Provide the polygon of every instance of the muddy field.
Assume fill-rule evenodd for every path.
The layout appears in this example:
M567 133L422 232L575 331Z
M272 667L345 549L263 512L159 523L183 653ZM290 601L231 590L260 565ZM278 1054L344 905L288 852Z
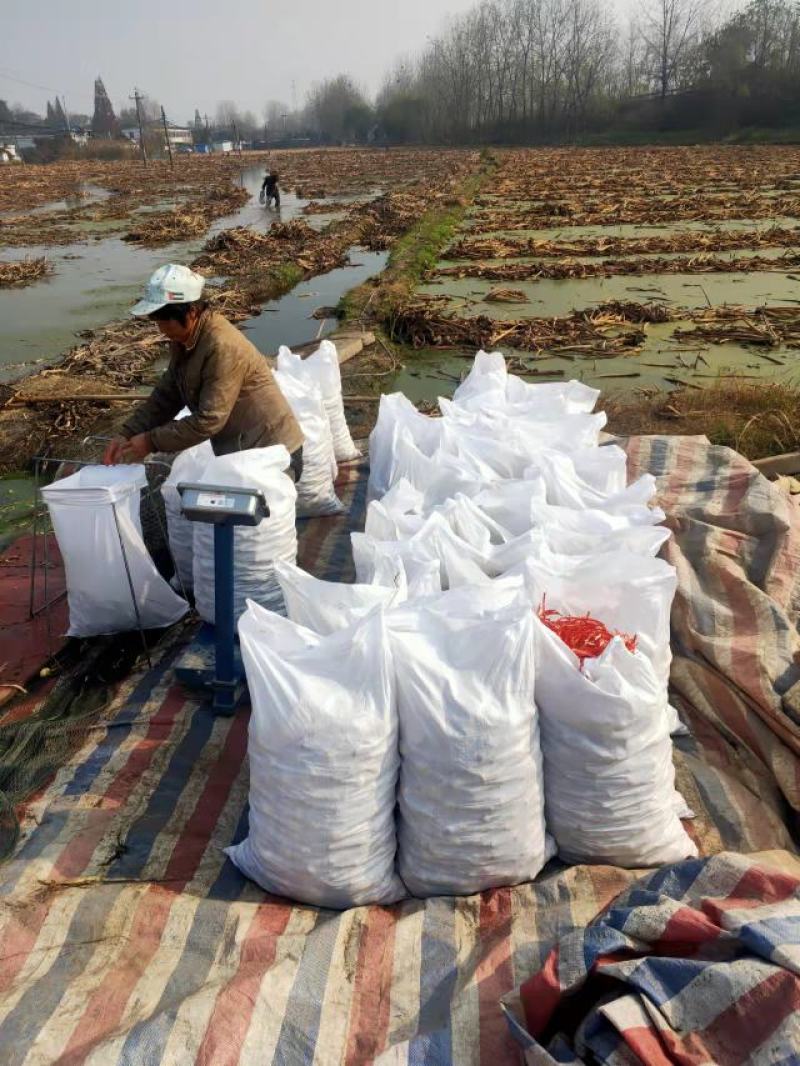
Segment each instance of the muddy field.
M412 298L399 308L393 322L396 339L419 352L397 384L422 400L442 391L442 381L459 375L460 358L478 346L506 349L535 377L582 377L608 394L647 395L662 389L701 388L720 379L794 381L800 310L800 149L792 147L703 147L694 148L531 150L497 153L497 168L466 215L457 233Z
M352 201L436 174L447 162L447 153L432 151L317 149L205 156L176 155L174 168L164 161L152 161L145 167L134 154L130 160L109 162L71 161L42 166L0 167L0 247L70 244L76 240L103 239L115 235L151 246L203 235L215 219L229 214L250 198L241 176L253 167L269 167L279 172L282 189L305 201L304 214L328 214L351 207Z
M270 155L269 165L281 172L285 205L279 215L257 206L257 191L265 160L249 161L242 191L246 206L215 224L205 243L170 244L146 268L142 260L136 278L137 292L155 264L167 258L187 262L211 279L207 292L213 303L234 321L251 328L263 310L275 323L274 336L292 343L314 339L323 309L307 304L305 336L284 336L277 326L282 320L282 307L268 304L303 280L343 270L342 292L346 291L347 266L379 257L378 272L391 245L427 210L456 201L465 178L480 164L476 152L319 151ZM166 351L151 323L122 318L82 332L81 342L68 349L56 362L0 389L0 469L18 468L29 456L110 426L124 412L126 397L150 386ZM118 256L133 243L107 235L77 246L76 263L57 264L54 287L64 282L64 273L71 268L79 280L87 271L90 254ZM174 224L189 211L185 205L148 216L149 240L155 241L156 227L165 227L174 241ZM47 282L30 290L34 315L46 314L55 288ZM219 160L231 188L235 188L237 160ZM17 292L9 294L4 306L10 316L21 306ZM73 313L69 289L62 293L67 314ZM91 304L93 291L79 290L78 299ZM123 197L151 195L138 187L133 195L127 185ZM216 190L223 178L215 171L210 189ZM33 207L27 217L42 226ZM352 285L362 279L354 265ZM192 161L193 171L210 161Z
M16 468L33 453L115 423L136 394L149 389L165 352L151 326L126 319L121 312L154 265L166 259L189 262L208 277L213 301L268 352L281 341L299 344L336 325L332 309L351 286L380 272L401 237L410 249L343 307L353 324L378 329L381 344L344 371L351 415L362 431L369 428L379 392L399 388L424 405L453 390L477 347L504 349L515 371L537 381L576 377L601 387L613 404L645 403L679 421L681 404L660 404L659 395L704 390L728 380L794 387L800 327L800 148L706 146L675 149L522 150L481 153L465 150L321 150L273 153L268 157L178 157L174 172L162 163L69 164L0 170L0 268L16 287L0 295L0 318L12 323L30 294L31 347L21 326L7 353L38 351L41 370L30 357L0 390L0 469ZM280 171L284 202L280 216L258 207L257 191L265 165ZM102 319L105 291L84 283L98 260L98 276L114 275L112 313ZM53 337L34 328L56 299L60 315ZM78 344L62 343L65 322L86 322Z

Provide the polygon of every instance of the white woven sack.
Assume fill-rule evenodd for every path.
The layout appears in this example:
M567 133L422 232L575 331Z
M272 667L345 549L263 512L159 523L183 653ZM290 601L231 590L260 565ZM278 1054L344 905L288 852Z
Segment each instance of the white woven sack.
M335 458L337 462L345 462L359 458L361 453L353 442L346 420L343 403L340 366L336 346L326 339L315 352L303 359L284 346L279 349L277 360L278 370L316 383L321 393L332 436Z
M275 571L284 596L288 619L321 635L326 635L348 627L362 619L377 607L390 608L407 600L408 590L404 567L398 559L394 564L392 584L365 584L323 581L292 564L279 562L275 564Z
M698 852L679 820L675 803L675 777L668 723L663 711L663 687L646 656L628 651L620 638L614 638L600 657L585 662L582 671L575 656L554 633L535 618L536 642L536 697L540 715L544 761L547 823L556 840L561 858L568 862L591 862L626 867L644 867L680 861Z
M571 616L588 614L599 619L611 629L636 635L638 649L650 662L662 687L662 703L672 734L681 727L677 714L668 702L668 688L671 662L670 627L671 610L677 586L677 575L674 567L663 560L623 551L612 552L600 557L596 553L583 557L556 554L543 546L536 554L531 554L526 561L524 573L533 604L538 607L545 598L548 607Z
M295 375L281 371L275 371L274 375L276 382L287 401L303 433L303 473L297 484L297 517L329 515L342 513L343 506L336 493L334 485L337 469L331 432L320 390L316 385Z
M284 611L283 597L274 569L274 561L297 562L297 540L295 522L296 489L292 480L285 472L289 465L289 453L283 445L252 449L212 458L198 481L212 485L257 489L263 492L270 512L269 516L256 526L237 526L234 530L234 617L238 618L244 611L248 599L274 611ZM193 546L194 556L194 590L197 611L205 621L214 623L214 530L211 524L195 523Z
M398 870L413 895L469 894L493 887L533 880L548 858L544 819L541 762L534 697L533 614L527 607L476 619L409 604L390 613L388 624L396 672L402 762L399 793Z
M191 591L193 587L193 540L195 523L183 516L181 497L177 487L182 482L197 482L208 463L215 456L210 441L204 441L177 454L172 464L170 474L161 486L161 491L164 502L170 549L176 566L176 578L172 581L180 589Z
M396 844L394 811L399 762L397 720L390 653L383 614L378 608L356 626L323 637L251 603L239 623L240 640L252 705L249 727L250 798L249 834L246 840L225 850L236 865L267 891L312 905L336 908L395 902L405 894L394 872Z
M144 629L165 627L179 620L188 610L188 604L174 592L158 572L143 540L140 518L140 495L147 482L144 465L89 466L40 490L47 505L64 564L69 608L69 636L85 637L129 631L141 625Z
M417 568L420 561L438 560L440 568L441 589L446 589L465 584L479 584L488 580L486 565L486 550L473 547L456 534L442 515L434 512L426 520L416 534L406 540L376 541L365 534L351 533L351 541L357 580L366 583L372 581L377 562L381 557L398 558L403 562L410 582L417 578Z
M408 429L403 426L394 426L393 433L392 465L389 474L389 489L402 479L406 480L418 491L424 494L423 509L426 513L433 508L451 498L456 492L473 490L476 483L490 483L498 479L499 475L485 464L479 457L462 455L448 454L439 449L431 456L424 454L416 445Z
M443 421L421 414L402 392L381 395L375 426L369 438L370 471L368 485L368 499L379 499L387 493L392 484L391 473L394 465L395 431L402 426L407 429L418 449L424 454L430 456L437 450Z
M605 492L594 487L581 476L571 454L548 450L541 453L523 473L526 478L540 473L546 486L546 494L548 503L580 510L588 508L612 511L623 511L631 505L647 505L656 494L656 479L650 474L644 474L631 484L610 492ZM601 454L605 449L598 448L593 451Z
M543 415L558 417L566 414L591 413L601 392L575 380L564 382L529 383L514 375L508 374L504 356L499 352L488 353L479 351L467 376L454 392L453 403L465 411L487 411L493 408L505 410L510 418Z
M484 409L491 402L490 398L500 402L505 402L508 374L505 359L501 352L488 353L480 349L476 354L469 372L453 393L453 403L465 407L470 407L474 404L477 409Z

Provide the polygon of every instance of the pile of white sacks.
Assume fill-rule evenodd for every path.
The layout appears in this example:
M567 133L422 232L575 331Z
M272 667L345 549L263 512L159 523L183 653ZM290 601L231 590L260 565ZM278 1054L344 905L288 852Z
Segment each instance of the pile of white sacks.
M599 446L605 415L592 413L599 393L578 382L532 385L508 374L502 355L481 353L451 401L441 401L442 418L424 417L401 395L384 396L370 443L370 497L365 532L351 535L357 580L353 585L322 582L287 562L275 564L288 619L250 602L238 625L253 707L250 728L250 835L228 851L236 865L267 890L317 905L337 907L394 901L404 895L463 894L531 880L556 851L564 860L638 867L677 861L697 853L679 818L691 815L675 788L670 733L680 725L668 704L669 616L676 583L675 570L655 555L668 536L661 511L649 505L656 485L649 475L627 486L625 453L615 445ZM597 658L581 662L537 614L543 600L565 616L589 613L611 629L637 636L634 652L617 636Z

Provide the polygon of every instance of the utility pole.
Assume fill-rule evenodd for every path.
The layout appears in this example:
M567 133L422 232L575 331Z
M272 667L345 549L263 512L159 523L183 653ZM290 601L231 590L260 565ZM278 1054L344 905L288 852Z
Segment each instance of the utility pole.
M128 97L135 101L140 137L140 145L143 165L147 167L147 154L144 136L143 123L140 104L143 98L139 93L138 89L135 88L133 97Z
M164 108L162 104L161 109L161 114L165 137L166 145L169 157L170 165L174 169L174 163L170 139L167 121Z

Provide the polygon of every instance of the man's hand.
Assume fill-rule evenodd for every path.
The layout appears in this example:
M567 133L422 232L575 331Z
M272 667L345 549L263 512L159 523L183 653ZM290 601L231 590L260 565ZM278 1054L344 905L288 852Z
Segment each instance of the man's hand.
M146 457L153 450L151 443L149 433L143 433L134 436L125 442L122 451L123 458L128 462L134 462L143 461Z
M103 457L103 463L106 465L115 465L122 461L124 448L129 444L127 438L117 437L111 440L107 445Z
M129 439L121 438L115 438L109 442L104 452L103 461L105 465L114 465L124 462L135 462L142 461L153 450L150 439L149 434L143 433Z

